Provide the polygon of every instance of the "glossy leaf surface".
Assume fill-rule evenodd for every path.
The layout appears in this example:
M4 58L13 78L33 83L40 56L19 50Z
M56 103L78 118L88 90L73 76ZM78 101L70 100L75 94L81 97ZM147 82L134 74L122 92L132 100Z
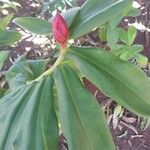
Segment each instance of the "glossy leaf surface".
M112 54L108 52L105 52L96 48L70 48L70 53L69 58L74 61L74 62L82 73L86 77L91 81L106 94L106 95L111 97L121 105L133 112L142 116L150 116L150 95L148 89L150 89L150 82L146 75L138 68L136 66L129 63L120 59Z
M38 83L33 85L24 86L26 85L21 86L18 88L14 90L5 96L0 100L0 133L1 131L0 138L0 149L8 149L25 150L29 149L36 150L48 150L50 149L57 150L58 138L58 130L56 117L53 106L52 82L51 78L47 78L49 79L42 80Z
M72 69L66 65L63 65L56 70L55 74L56 88L58 92L59 106L60 113L60 117L62 129L68 141L69 146L69 150L104 150L106 149L111 150L115 149L110 135L106 126L104 115L101 109L96 102L93 96L85 89L80 80Z
M118 15L121 13L132 4L132 0L99 0L101 1L93 0L89 0L80 8L78 7L67 10L64 14L63 12L62 14L66 20L70 28L70 38L73 39L81 36L89 32L95 28L100 26L101 25L106 23L110 20L113 15L117 16ZM20 17L15 19L12 21L21 27L31 32L32 33L44 35L49 35L51 32L50 26L51 26L49 22L38 18L30 17ZM51 18L50 23L52 19L53 18Z
M46 77L48 78L43 79L39 82L27 85L25 84L21 84L17 87L8 92L0 101L0 140L0 149L7 150L7 149L24 150L32 149L33 150L47 150L51 149L56 150L58 149L58 125L53 105L53 96L52 89L53 83L51 77ZM17 72L16 75L17 77Z
M51 23L53 18L50 19L50 21L47 21L39 18L31 17L19 17L15 19L14 18L13 22L22 28L29 31L30 32L35 34L44 35L50 35L51 33ZM66 12L62 13L62 15L65 19L69 27L71 26L79 11L79 7L75 7L77 8L68 9Z
M132 4L132 0L88 0L81 8L79 13L75 20L73 26L72 24L71 29L70 38L76 38L81 36L91 31L95 28L100 26L100 25L104 24L110 20L114 15L116 16L120 14L121 13Z

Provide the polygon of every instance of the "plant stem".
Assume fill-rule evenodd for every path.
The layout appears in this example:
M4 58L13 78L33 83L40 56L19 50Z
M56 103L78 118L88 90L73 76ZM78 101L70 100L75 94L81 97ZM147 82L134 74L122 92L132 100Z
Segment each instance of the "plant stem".
M35 79L31 81L28 81L27 84L31 84L35 82L39 82L41 79L42 78L49 75L54 72L54 71L57 67L58 66L62 63L65 57L66 53L66 48L62 48L61 51L60 55L59 56L56 61L51 68L46 71L38 77Z

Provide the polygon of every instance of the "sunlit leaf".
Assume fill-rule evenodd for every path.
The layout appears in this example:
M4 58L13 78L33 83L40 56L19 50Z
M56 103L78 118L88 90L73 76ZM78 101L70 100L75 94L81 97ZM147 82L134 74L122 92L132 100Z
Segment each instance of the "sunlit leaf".
M110 135L106 126L106 121L105 123L104 115L101 109L96 102L94 98L84 87L74 71L69 67L65 65L66 66L63 65L56 70L55 74L56 88L58 92L60 116L61 123L62 129L67 140L69 145L69 149L72 150L97 150L106 149L111 150L115 149Z
M81 7L80 12L76 18L73 25L72 25L70 34L70 38L77 38L93 30L93 29L98 27L108 22L114 15L116 16L123 12L124 10L132 4L132 0L89 0Z
M98 49L99 48L70 48L69 53L69 58L74 61L78 68L83 74L86 77L91 81L99 88L108 96L111 97L117 102L129 110L141 116L149 116L150 114L150 100L149 91L146 89L150 89L150 82L146 75L139 68L134 65L122 60L108 52L103 51Z

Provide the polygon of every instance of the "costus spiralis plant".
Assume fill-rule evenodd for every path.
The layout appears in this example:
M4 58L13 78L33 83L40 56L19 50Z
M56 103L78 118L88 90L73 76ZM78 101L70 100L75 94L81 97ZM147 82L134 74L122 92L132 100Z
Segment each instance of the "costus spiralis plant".
M115 150L116 148L110 132L106 122L105 116L101 108L96 101L94 97L84 86L82 80L81 75L85 77L99 88L106 96L110 97L123 107L136 114L143 117L150 117L150 97L149 92L150 86L150 82L146 75L135 65L122 59L111 52L98 47L74 47L68 42L82 36L105 24L113 21L112 19L121 14L122 17L127 16L132 9L132 0L89 0L82 6L69 9L63 13L58 13L48 21L39 18L29 17L20 17L13 20L13 22L22 28L34 34L49 36L53 36L59 46L58 57L53 66L45 71L46 65L50 59L31 60L27 60L23 57L19 58L9 70L5 76L10 87L0 101L0 150L58 150L59 135L62 131L67 141L69 150Z

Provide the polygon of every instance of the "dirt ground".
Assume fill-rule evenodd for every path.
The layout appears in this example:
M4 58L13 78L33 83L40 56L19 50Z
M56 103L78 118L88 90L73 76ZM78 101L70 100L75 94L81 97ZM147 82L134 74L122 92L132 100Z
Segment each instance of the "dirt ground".
M150 150L150 129L149 127L145 129L146 130L141 129L141 123L143 119L125 110L122 117L118 119L118 124L116 129L113 129L112 122L112 117L113 111L116 105L116 103L112 101L97 89L94 85L84 78L83 80L86 87L89 91L91 91L96 98L99 103L104 109L105 111L109 110L106 112L110 128L112 132L112 134L118 150ZM32 41L36 37L33 37L28 32L27 35L21 42L16 45L16 47L12 48L11 55L11 59L7 64L4 69L6 69L11 65L11 61L14 61L14 59L25 53L27 53L28 58L33 59L40 57L44 58L49 56L52 57L51 48L48 47L45 51L44 49L43 51L42 46ZM37 16L40 12L41 9L38 7L34 7L30 4L32 4L32 0L31 1L23 0L18 0L22 7L18 10L17 16ZM146 41L150 41L150 34L145 31L140 31L139 29L137 38L135 43L143 44L144 48L144 49L143 53L150 58L150 42L146 42ZM144 13L149 11L150 13L150 7L147 7L148 4L150 0L137 0L137 2L141 5L142 11L143 14L140 17L136 18L129 18L129 23L133 23L137 20L142 22L145 26L149 26L150 28L149 24L150 16L147 20L147 16L143 15ZM60 137L60 150L64 150L67 146L66 142L62 134ZM89 35L92 40L97 42L97 39L95 33ZM84 0L79 0L78 3L79 5L83 4ZM38 0L40 1L35 1L35 3L43 3L44 0ZM124 27L126 27L128 23L122 22ZM12 27L16 27L13 23Z

